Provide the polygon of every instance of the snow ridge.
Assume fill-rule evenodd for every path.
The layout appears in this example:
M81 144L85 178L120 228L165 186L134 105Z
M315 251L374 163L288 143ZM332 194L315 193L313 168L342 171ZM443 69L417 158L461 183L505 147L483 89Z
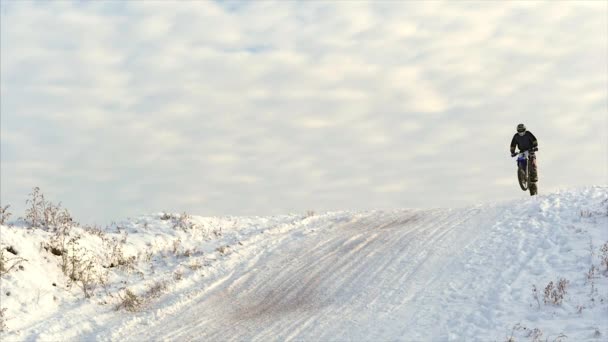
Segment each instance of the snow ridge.
M183 340L490 340L545 340L600 341L608 337L608 265L601 264L608 254L608 187L595 186L552 193L517 202L493 203L457 209L399 210L263 217L185 218L156 214L116 224L94 234L79 227L74 230L82 235L80 244L103 263L107 255L101 237L120 239L124 258L134 260L129 267L106 267L107 284L95 288L87 300L78 286L71 286L59 267L59 258L42 247L53 233L20 225L0 226L0 248L17 250L23 266L2 274L0 300L5 328L0 334L2 341L98 340L102 341ZM545 303L544 291L549 282L557 283L561 278L568 282L562 303ZM116 309L128 290L146 302L134 312ZM14 254L4 253L5 259L16 261ZM155 296L148 295L155 284Z

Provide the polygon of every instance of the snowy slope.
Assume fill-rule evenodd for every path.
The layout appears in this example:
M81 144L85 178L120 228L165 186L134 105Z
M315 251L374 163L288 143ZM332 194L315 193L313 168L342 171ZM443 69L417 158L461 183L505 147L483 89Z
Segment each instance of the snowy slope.
M69 287L55 257L40 246L51 234L37 229L1 226L1 247L13 246L26 261L23 270L14 269L2 276L2 302L7 329L0 337L4 340L69 340L132 341L155 340L408 340L535 340L599 341L608 339L608 274L601 249L608 241L608 188L598 186L544 195L517 202L479 205L470 208L331 213L309 217L296 215L265 218L190 218L188 227L175 227L175 223L155 215L109 227L104 233L124 240L124 256L134 256L134 266L129 269L110 268L106 287L99 286L87 300L76 286ZM545 286L562 278L568 281L562 303L544 303ZM146 301L137 311L115 310L128 289ZM103 261L103 248L98 236L84 233L83 244ZM161 292L151 295L154 284L163 284Z

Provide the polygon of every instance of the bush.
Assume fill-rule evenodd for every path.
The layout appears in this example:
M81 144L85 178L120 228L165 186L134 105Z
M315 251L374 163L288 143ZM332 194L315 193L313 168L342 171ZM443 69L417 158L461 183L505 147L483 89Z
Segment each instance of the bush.
M568 280L561 278L558 283L556 287L552 281L545 287L544 294L544 299L545 305L549 303L560 306L567 291Z
M25 221L35 228L52 229L56 229L61 226L72 226L74 220L66 209L61 208L61 203L55 204L46 200L39 187L35 187L29 195L31 197L25 201L27 206Z

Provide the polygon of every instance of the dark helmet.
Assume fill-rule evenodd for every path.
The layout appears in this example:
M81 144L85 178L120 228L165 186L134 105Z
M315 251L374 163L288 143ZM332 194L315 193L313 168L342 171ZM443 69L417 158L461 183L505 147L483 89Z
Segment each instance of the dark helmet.
M520 133L524 133L526 130L526 126L522 123L521 123L517 125L517 132Z

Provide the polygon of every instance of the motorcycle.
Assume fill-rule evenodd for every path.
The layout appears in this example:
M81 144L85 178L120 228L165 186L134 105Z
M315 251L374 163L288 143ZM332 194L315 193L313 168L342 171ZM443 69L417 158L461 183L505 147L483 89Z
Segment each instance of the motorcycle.
M531 196L536 195L538 190L535 182L530 181L529 165L531 161L530 160L530 154L539 150L535 147L530 149L520 151L513 156L517 156L517 164L518 166L517 175L520 187L524 191L529 190Z

